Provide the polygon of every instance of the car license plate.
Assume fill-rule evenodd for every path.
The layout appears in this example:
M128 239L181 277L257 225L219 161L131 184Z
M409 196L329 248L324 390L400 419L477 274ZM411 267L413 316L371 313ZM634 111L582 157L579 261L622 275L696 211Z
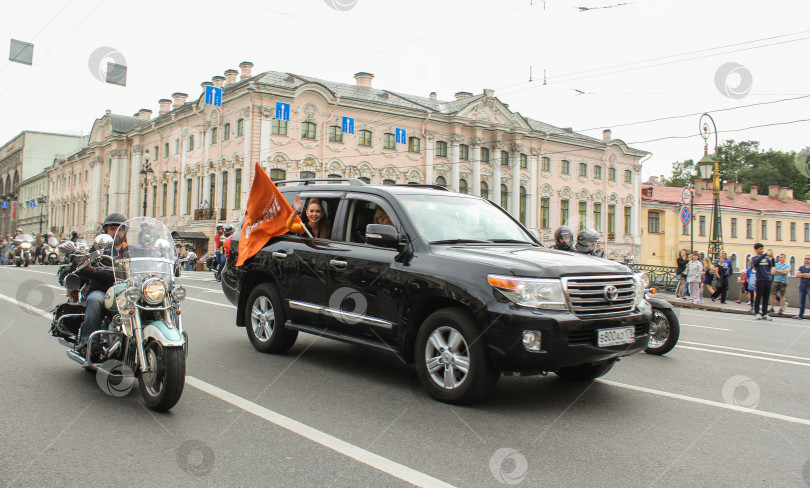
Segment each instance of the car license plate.
M632 343L635 341L635 327L622 327L624 328L602 329L598 330L598 339L597 343L599 347L611 346Z

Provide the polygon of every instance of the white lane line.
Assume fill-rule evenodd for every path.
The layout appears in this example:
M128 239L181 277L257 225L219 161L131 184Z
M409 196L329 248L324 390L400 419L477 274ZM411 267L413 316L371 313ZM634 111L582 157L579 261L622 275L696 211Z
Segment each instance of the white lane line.
M203 287L199 287L190 285L185 285L184 283L183 287L188 288L202 290L207 292L211 292L218 293L222 294L222 290L212 289Z
M764 351L754 350L709 344L695 342L685 341L679 341L679 344L689 344L697 346L701 346L725 349L760 354L802 360L810 362L810 357L804 357L787 355L768 352Z
M19 301L13 298L0 294L0 299L7 301L22 308L27 311L37 314L50 320L54 317L45 311L32 307L28 304Z
M731 329L714 327L698 325L694 324L688 324L683 323L679 324L685 326L702 328L709 329L725 331L734 331Z
M190 300L191 301L204 303L228 308L236 309L236 307L230 304L225 304L206 300L189 297L186 297L186 300Z
M797 365L808 367L810 367L810 363L806 363L793 361L774 358L763 357L752 355L710 349L687 346L681 346L679 345L675 348L708 352L717 354L726 355L749 358L781 363Z
M38 271L27 268L20 268L26 272L44 274L50 275L51 276L56 278L57 274L54 270L54 272L50 272ZM17 267L13 268L11 269L17 269L15 268Z
M609 385L636 391L690 402L754 415L781 420L793 423L810 426L810 420L771 412L764 411L698 398L632 385L620 383L604 379L600 379L596 381Z
M259 405L194 377L186 375L186 383L225 402L272 423L291 432L387 474L419 487L454 487L448 483L364 449L318 430L307 425Z

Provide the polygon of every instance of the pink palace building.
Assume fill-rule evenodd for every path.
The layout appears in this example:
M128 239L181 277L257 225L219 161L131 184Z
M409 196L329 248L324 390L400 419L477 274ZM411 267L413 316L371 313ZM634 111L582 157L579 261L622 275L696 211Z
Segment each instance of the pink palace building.
M108 112L94 122L87 147L58 160L49 168L50 198L49 227L62 235L74 230L92 235L107 213L120 210L130 216L147 215L162 219L183 239L195 242L198 251L206 251L218 222L238 222L244 211L256 161L275 179L351 177L373 184L437 183L455 191L482 196L499 204L550 244L554 228L565 223L575 230L590 227L601 232L610 259L626 260L640 255L640 160L650 153L629 147L606 130L600 140L522 116L506 107L489 88L478 94L461 91L450 101L439 100L435 92L425 97L394 92L373 86L373 74L357 72L354 85L294 74L270 71L253 75L251 62L242 62L239 71L232 69L203 83L199 95L190 100L186 93L174 93L171 99L160 99L157 117L147 108L130 117ZM221 108L205 104L205 86L223 87ZM276 102L289 104L289 120L276 119ZM343 116L354 119L354 134L342 133ZM397 129L405 129L405 143L396 139Z

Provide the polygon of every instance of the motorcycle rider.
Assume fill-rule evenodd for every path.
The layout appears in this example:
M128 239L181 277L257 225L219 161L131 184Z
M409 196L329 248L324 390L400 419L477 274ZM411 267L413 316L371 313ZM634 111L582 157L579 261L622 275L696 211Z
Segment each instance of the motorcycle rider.
M74 245L77 241L79 237L79 235L77 231L73 230L71 233L71 236L70 241L74 243Z
M216 227L216 233L214 238L215 244L215 249L216 267L217 271L215 274L215 280L218 281L220 280L220 276L219 271L224 263L225 260L223 242L224 238L223 236L224 232L224 228L223 224L218 224Z
M234 226L230 224L224 225L224 233L220 239L222 247L221 256L219 264L217 271L216 280L219 281L221 280L221 273L225 265L226 261L230 254L231 239L234 232Z
M555 244L550 248L565 251L573 251L574 241L574 235L572 229L567 226L559 226L554 233Z
M583 229L578 234L575 247L577 252L584 254L597 256L596 247L599 238L599 233L593 229Z
M83 280L89 282L89 293L86 301L85 316L80 335L80 342L76 350L86 359L86 349L89 336L94 332L100 329L104 311L105 292L114 284L114 272L107 270L98 269L88 266L77 273ZM116 212L110 214L106 217L102 226L103 232L115 238L113 246L113 256L121 256L126 250L125 238L126 234L125 228L118 232L119 226L128 220L124 214ZM94 347L93 351L97 354L102 352L100 347ZM90 257L84 257L77 265L82 265ZM95 251L95 245L91 247L90 252Z

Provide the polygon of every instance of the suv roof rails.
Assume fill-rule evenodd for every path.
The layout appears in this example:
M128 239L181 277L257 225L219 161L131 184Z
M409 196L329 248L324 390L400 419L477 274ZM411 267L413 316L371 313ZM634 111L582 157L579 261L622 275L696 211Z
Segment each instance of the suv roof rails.
M367 185L363 181L355 178L311 178L307 179L281 180L273 183L277 185L281 184L298 183L302 183L306 186L313 184L317 182L348 182L352 186L362 186Z
M409 187L424 188L428 188L446 191L450 191L449 189L443 186L434 184L420 184L409 183L405 184L395 184L390 186Z

